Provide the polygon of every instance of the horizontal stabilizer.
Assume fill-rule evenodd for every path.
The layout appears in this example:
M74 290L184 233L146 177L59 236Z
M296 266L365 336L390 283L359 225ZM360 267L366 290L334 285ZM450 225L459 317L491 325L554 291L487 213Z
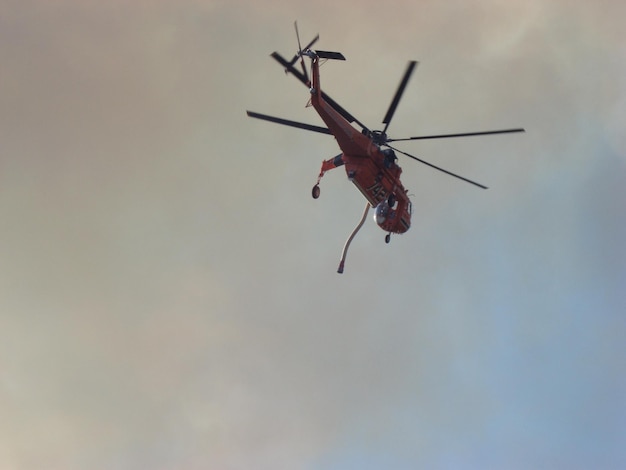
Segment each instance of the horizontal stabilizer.
M320 58L324 59L341 60L346 60L342 53L338 52L325 51L315 50L316 55Z

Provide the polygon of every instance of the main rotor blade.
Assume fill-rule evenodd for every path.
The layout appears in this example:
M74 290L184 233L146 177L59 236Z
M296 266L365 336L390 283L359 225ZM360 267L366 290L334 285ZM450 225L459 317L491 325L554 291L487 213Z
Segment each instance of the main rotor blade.
M384 130L381 132L385 133L392 119L399 102L403 94L405 88L413 72L416 65L417 65L417 61L410 61L407 66L407 68L394 97L390 106L382 122L386 124Z
M327 128L294 121L284 119L262 114L253 112L251 111L247 111L247 115L250 117L267 121L279 124L302 129L320 133L330 135L332 135L330 130Z
M367 127L324 92L322 90L322 96L324 100L350 123L356 122L363 130L370 131ZM286 72L293 74L296 78L306 86L310 86L308 79L288 62L278 53L274 51L271 55L274 59L284 67Z
M442 168L436 166L421 159L405 152L396 148L386 145L389 147L393 149L393 150L411 158L430 167L457 178L474 185L483 189L488 189L487 187L481 184L451 172Z
M289 62L276 52L274 52L270 55L285 68L285 72L293 74L296 78L304 84L308 86L308 81L306 77L299 71L293 67L293 63ZM297 56L296 59L297 61Z
M525 129L521 128L516 128L514 129L497 130L489 131L476 132L453 134L433 135L423 136L419 136L407 138L393 139L388 139L388 142L408 141L413 140L430 139L445 138L462 137L484 135L499 134L510 133L525 132Z

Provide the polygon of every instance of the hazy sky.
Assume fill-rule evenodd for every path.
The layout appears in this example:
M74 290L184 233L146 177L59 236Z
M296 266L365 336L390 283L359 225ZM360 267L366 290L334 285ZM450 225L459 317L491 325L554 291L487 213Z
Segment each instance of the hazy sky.
M257 469L617 469L626 467L626 133L626 3L617 1L509 0L360 2L271 0L91 1L3 0L0 4L0 466L1 470ZM319 201L309 197L322 160L339 153L334 138L248 119L246 109L320 125L305 88L268 57L273 50L291 57L296 47L292 21L298 19L303 42L320 33L319 49L342 51L348 60L322 66L322 88L371 128L378 127L409 59L420 61L388 132L393 137L525 126L526 134L405 143L400 148L491 187L486 192L407 159L399 160L414 207L412 230L385 245L383 233L370 218L352 245L344 275L335 272L343 243L360 216L365 202L340 169L325 176Z

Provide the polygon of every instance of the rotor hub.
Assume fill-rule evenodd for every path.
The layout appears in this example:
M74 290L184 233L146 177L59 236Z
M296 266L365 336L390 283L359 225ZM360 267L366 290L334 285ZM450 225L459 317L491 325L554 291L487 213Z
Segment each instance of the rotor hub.
M371 132L371 136L375 144L379 145L383 145L384 144L388 141L388 137L386 133L382 131L376 130L375 130Z

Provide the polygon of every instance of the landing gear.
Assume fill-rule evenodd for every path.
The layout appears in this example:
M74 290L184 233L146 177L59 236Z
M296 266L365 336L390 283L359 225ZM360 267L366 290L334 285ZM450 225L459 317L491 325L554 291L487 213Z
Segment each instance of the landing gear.
M396 201L395 196L392 192L388 197L388 204L390 208L394 208L392 207L394 206Z
M316 184L312 189L312 197L315 199L319 198L320 194L320 189L319 184Z
M391 239L391 233L388 233L385 237L385 243L389 244Z

